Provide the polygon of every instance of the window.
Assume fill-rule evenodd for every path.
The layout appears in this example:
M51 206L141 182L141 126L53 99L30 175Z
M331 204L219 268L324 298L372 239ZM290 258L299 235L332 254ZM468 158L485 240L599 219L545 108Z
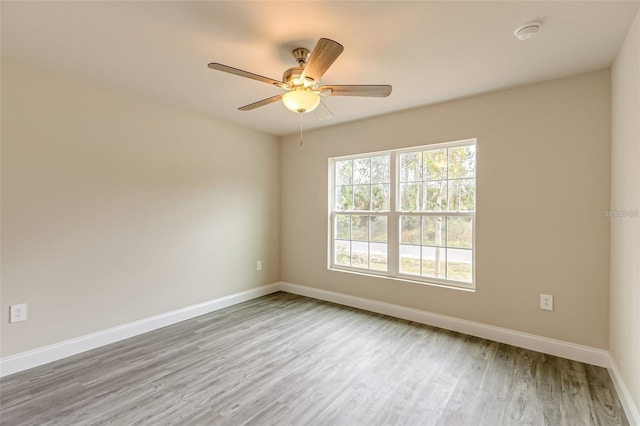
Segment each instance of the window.
M329 266L334 269L362 272L393 277L469 288L474 286L474 240L476 196L476 144L474 139L459 142L330 159L330 243Z
M333 203L334 242L333 247L333 265L378 271L388 271L388 219L390 211L390 174L389 155L382 155L332 161L335 179Z

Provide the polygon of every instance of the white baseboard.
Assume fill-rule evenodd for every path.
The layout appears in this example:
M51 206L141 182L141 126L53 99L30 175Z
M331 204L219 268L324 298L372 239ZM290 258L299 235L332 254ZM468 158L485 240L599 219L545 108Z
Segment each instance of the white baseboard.
M289 283L281 282L279 288L283 291L327 301L416 322L515 346L607 368L610 364L609 352L605 350L544 337L448 316L379 301Z
M626 385L623 377L617 365L607 350L567 342L480 323L383 302L368 299L285 282L280 282L280 290L291 293L331 302L437 327L516 346L597 366L607 368L617 393L631 426L640 426L640 413Z
M42 365L170 325L278 291L283 291L353 307L483 338L607 368L631 425L640 426L640 415L617 366L606 350L580 345L471 321L378 301L285 282L279 282L226 296L87 335L6 357L0 359L0 377L5 376Z
M221 309L233 305L279 291L280 283L274 283L183 308L97 332L20 353L0 359L0 377L42 365L141 334Z
M614 359L610 359L610 366L608 370L617 393L631 426L640 426L640 412L631 396L620 371Z
M417 322L491 340L595 365L609 368L611 364L608 351L516 331L397 305L285 282L281 282L260 287L169 312L112 328L39 348L0 359L0 377L41 365L176 323L280 290Z

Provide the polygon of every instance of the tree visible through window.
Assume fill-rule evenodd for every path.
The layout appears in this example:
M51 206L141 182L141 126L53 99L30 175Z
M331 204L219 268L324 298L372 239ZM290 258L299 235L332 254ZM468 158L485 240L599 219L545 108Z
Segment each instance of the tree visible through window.
M332 204L331 209L331 241L330 268L365 271L373 273L469 287L474 284L474 230L476 195L476 170L475 141L460 142L344 158L330 159Z

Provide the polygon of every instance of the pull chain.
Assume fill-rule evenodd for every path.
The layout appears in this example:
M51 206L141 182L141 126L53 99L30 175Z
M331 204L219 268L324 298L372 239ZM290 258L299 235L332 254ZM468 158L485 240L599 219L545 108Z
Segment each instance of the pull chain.
M300 133L300 149L304 148L303 147L303 114L301 111L299 114Z

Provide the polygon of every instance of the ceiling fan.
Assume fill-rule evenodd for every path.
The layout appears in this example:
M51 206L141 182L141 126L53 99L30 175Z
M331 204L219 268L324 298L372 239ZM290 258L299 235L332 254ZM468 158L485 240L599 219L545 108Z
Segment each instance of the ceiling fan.
M320 85L320 80L325 73L342 52L344 48L340 43L326 38L320 38L311 54L307 48L296 48L291 52L298 63L297 67L287 69L283 74L282 81L277 80L218 63L208 63L209 68L271 84L287 91L286 92L240 107L240 111L249 111L281 100L287 109L293 112L304 113L316 110L316 114L320 119L332 117L332 113L328 109L321 101L321 96L348 96L385 97L390 95L393 88L389 85Z

